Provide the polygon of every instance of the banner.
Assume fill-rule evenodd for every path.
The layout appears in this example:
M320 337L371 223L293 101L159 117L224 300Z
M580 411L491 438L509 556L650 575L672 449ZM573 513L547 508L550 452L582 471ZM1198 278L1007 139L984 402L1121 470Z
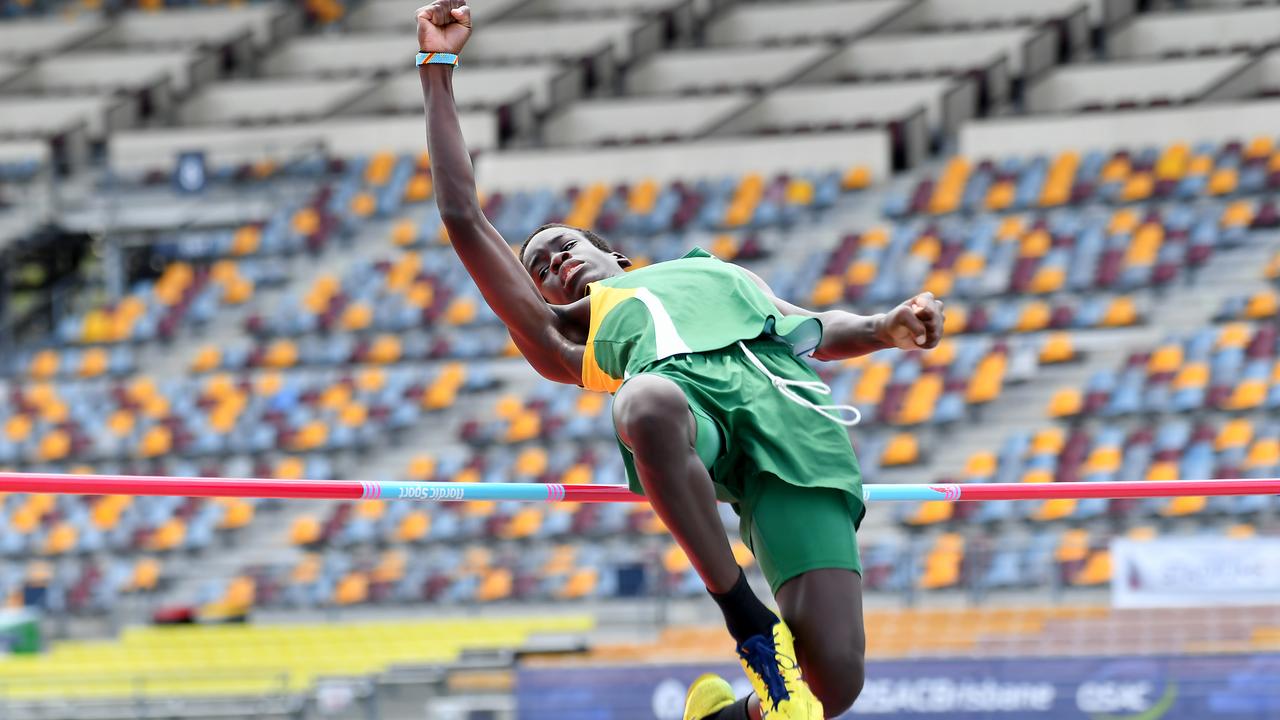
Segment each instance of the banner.
M948 720L1204 720L1209 717L1236 720L1274 720L1280 717L1280 655L1268 656L1217 656L1043 659L972 659L869 662L864 689L853 710L842 718L873 720L944 718ZM739 692L746 692L741 669L734 663L716 667L680 665L593 668L579 666L520 670L517 675L517 720L681 720L685 692L689 684L704 672L716 672L739 683Z
M1280 538L1229 539L1225 538L1170 538L1145 541L1117 539L1111 543L1113 605L1122 608L1240 605L1266 605L1276 603L1280 597Z

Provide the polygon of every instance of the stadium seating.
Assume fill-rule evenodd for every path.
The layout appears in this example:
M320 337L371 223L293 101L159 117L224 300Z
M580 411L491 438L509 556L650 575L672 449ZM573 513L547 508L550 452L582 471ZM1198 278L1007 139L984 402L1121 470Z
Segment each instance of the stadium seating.
M114 641L63 643L47 654L7 660L0 668L12 699L23 700L52 697L69 700L140 697L188 697L295 692L309 690L319 678L330 676L356 676L376 673L396 663L447 664L469 649L518 648L538 633L582 633L592 628L594 621L583 615L502 620L388 622L335 625L290 624L266 626L199 628L133 628ZM141 688L132 679L145 674L149 681Z
M1275 8L1149 12L1071 0L820 0L785 14L769 3L654 0L485 0L455 87L488 218L515 245L546 221L594 228L641 265L678 258L696 244L761 274L779 297L808 307L876 313L926 289L947 300L947 338L932 353L889 351L815 369L864 419L852 434L865 481L1066 482L1276 475L1280 470L1278 316L1280 152L1263 97L1277 93ZM446 244L422 138L421 95L405 54L406 7L396 0L284 2L33 2L1 4L0 70L0 232L20 222L45 181L69 175L141 223L109 230L131 252L120 297L91 286L69 292L52 332L20 342L0 366L0 466L28 471L482 482L621 483L608 397L521 376L516 348ZM612 600L706 598L698 575L649 505L477 503L421 506L375 500L300 507L267 501L10 495L0 499L0 597L58 614L112 616L136 605L181 605L207 626L262 615L421 612L423 607L598 606ZM1095 603L1112 578L1111 540L1272 535L1280 508L1272 497L900 505L871 514L860 537L868 594L921 601L925 608L867 613L870 653L879 658L1276 651L1280 617L1251 609L1217 625L1192 612L1131 613L1088 606L1001 608L988 595ZM0 681L14 700L302 693L326 675L375 675L398 663L447 664L472 649L520 648L535 631L586 632L590 620L486 622L432 622L127 630L116 642L57 642L46 656L0 661ZM1231 287L1209 326L1187 330L1162 314L1162 301L1264 249L1271 257L1256 285ZM723 631L669 629L654 643L597 646L588 661L726 658ZM1138 123L1151 111L1191 117L1130 138L1079 131L1088 122ZM175 155L203 151L203 190L175 193ZM730 507L719 508L738 562L757 575ZM994 446L957 456L949 438L970 430ZM1049 143L1029 129L1047 118L1065 123ZM1075 377L1047 398L1045 378ZM221 546L236 549L234 563L210 559ZM116 221L106 209L76 227ZM980 609L932 609L966 599Z
M1163 343L1148 353L1133 353L1122 370L1095 372L1084 388L1062 390L1063 396L1078 397L1078 408L1055 397L1055 405L1061 404L1062 411L1054 414L1060 417L1090 416L1115 417L1141 413L1146 414L1214 409L1233 411L1272 409L1280 402L1280 390L1272 389L1277 377L1273 367L1276 350L1276 325L1270 321L1255 326L1235 323L1203 329L1184 339L1176 339Z
M147 376L134 377L127 382L34 384L11 395L13 407L5 410L6 437L0 445L0 462L44 463L62 461L72 457L90 461L157 458L162 456L215 457L229 453L264 453L278 448L299 451L331 450L364 446L376 436L415 424L425 412L452 405L457 394L487 389L495 382L483 369L450 365L433 372L412 368L369 369L352 376L283 371L296 363L296 346L279 343L263 362L275 370L244 381L222 373L188 380L158 382Z
M1205 608L1121 610L1089 605L1051 607L879 609L865 612L868 658L876 661L925 657L1055 657L1102 654L1181 654L1189 652L1236 652L1242 649L1265 651L1275 647L1278 618L1273 607L1244 608L1225 618ZM609 643L597 645L584 654L535 660L538 665L696 661L719 662L733 646L721 629L696 626L666 628L653 642Z
M493 357L510 353L510 343L475 296L440 300L470 287L445 253L414 230L392 230L397 260L356 265L342 277L318 276L297 305L283 305L270 316L249 314L244 329L264 339L258 345L205 347L192 361L195 372L270 370L250 382L213 374L157 392L138 379L110 388L68 384L17 395L23 414L8 418L7 460L53 462L70 456L104 461L267 451L280 443L309 457L333 449L357 447L378 432L377 416L392 429L410 427L422 413L450 407L457 392L492 387L482 365L422 375L401 363L431 359ZM425 561L407 563L398 543L467 539L481 554L492 540L566 537L566 532L603 537L620 532L662 533L651 512L480 506L469 512L414 512L375 504L337 508L329 518L302 519L293 527L297 544L325 552L288 571L289 581L267 572L258 581L282 602L321 605L418 598L447 601L574 596L614 596L626 578L635 583L637 554L583 556L557 579L541 577L526 564L496 563L488 576L455 576ZM952 310L950 331L961 334L930 355L890 353L825 373L835 392L860 406L870 428L861 443L865 471L920 461L918 437L874 432L874 425L923 426L956 422L973 408L997 399L1004 384L1031 378L1038 365L1079 359L1069 335L1051 335L1015 342L998 339L1008 333L1130 325L1142 317L1132 297L1118 296L1053 307L1043 300L1025 301L989 316L981 303ZM518 453L458 461L419 479L586 480L619 476L617 464L597 464L612 453L606 443L585 454L537 458L524 443L536 439L606 440L611 436L599 397L545 384L529 396L509 395L462 428L460 439L471 444L519 443ZM198 309L191 297L221 300L214 308L239 304L233 288L240 280L267 285L288 281L270 258L220 261L197 273L185 259L169 264L161 277L100 320L83 320L81 338L103 343L157 338L155 333L89 336L93 323L106 323L104 332L131 332L146 310L186 300L171 327L196 325L218 311ZM35 379L126 377L135 370L123 346L110 350L45 350L21 357L14 370ZM951 226L932 230L903 225L900 241L878 228L844 238L826 259L824 273L848 265L852 277L861 251L910 247L924 259L963 252L932 239L951 235ZM915 581L900 575L869 587L891 589L918 582L922 590L961 587L965 542L942 535L922 559L925 574ZM971 230L1024 250L1059 226L1033 224L1014 216ZM1019 587L1044 581L1048 574L1014 553L993 558L989 587ZM1088 502L1047 504L1014 512L1032 522L1096 517L1106 509ZM386 156L380 160L356 160L345 174L354 189L382 172L373 165L406 166L413 158ZM903 511L903 522L920 528L953 520L950 506L929 504ZM1068 578L1087 587L1106 575L1105 557L1086 554ZM372 365L350 378L299 374L293 367L342 368L354 364ZM394 544L378 558L356 562L345 550L371 541ZM262 474L323 477L332 471L284 462ZM1107 221L1118 232L1158 227L1122 210ZM94 435L42 426L68 412L83 426L107 429ZM470 330L452 337L416 331L423 317ZM674 559L669 566L686 592L698 590L696 576ZM720 254L751 257L760 252L729 238ZM831 300L820 282L811 299L818 307L842 300L839 286ZM144 537L134 548L153 548L190 541ZM774 278L778 288L804 288L802 276ZM1154 516L1199 512L1189 507L1148 508ZM214 420L236 423L235 432L220 438ZM333 213L355 223L360 216L331 205ZM654 250L654 259L667 259L680 250ZM203 523L217 525L222 515L210 510ZM284 397L303 399L290 410L280 404ZM261 417L268 425L246 425L245 417ZM75 342L73 318L62 336ZM1090 450L1102 468L1104 448ZM169 420L151 426L149 412ZM187 401L166 408L165 396ZM49 544L42 534L26 542ZM984 332L996 339L964 336ZM99 414L79 415L89 406Z
M1236 247L1248 242L1248 218L1254 214L1245 201L1222 208L1196 212L1185 208L1143 217L1128 208L1110 216L1065 213L1036 218L983 216L973 221L942 222L925 226L904 222L892 228L877 227L860 234L846 235L824 263L824 276L813 284L816 303L827 305L841 299L884 303L905 295L903 289L927 288L939 295L968 299L1007 293L1046 295L1066 291L1113 290L1126 291L1144 287L1166 285L1204 264L1216 250ZM1106 315L1105 305L1093 309Z
M981 159L976 165L969 158L953 158L938 177L921 179L911 192L891 196L884 210L893 217L924 213L943 215L954 212L1025 210L1086 203L1126 204L1151 199L1229 198L1241 195L1256 195L1280 186L1280 160L1271 137L1259 136L1244 142L1186 144L1083 153L1070 152L1024 158ZM1275 205L1269 200L1263 203L1225 203L1219 205L1223 227L1246 226L1275 227ZM1125 218L1136 211L1130 208L1115 212ZM1133 229L1128 220L1120 220L1120 229Z
M72 523L59 523L47 533L36 531L43 538L31 538L21 535L21 528L17 526L6 532L4 553L8 556L29 552L37 557L24 564L9 562L0 581L0 592L20 605L43 607L59 614L96 615L111 612L125 597L159 597L169 584L165 561L150 555L110 558L103 561L77 561L73 553L91 549L94 541L87 542ZM99 532L97 552L106 549ZM29 541L29 550L23 547Z

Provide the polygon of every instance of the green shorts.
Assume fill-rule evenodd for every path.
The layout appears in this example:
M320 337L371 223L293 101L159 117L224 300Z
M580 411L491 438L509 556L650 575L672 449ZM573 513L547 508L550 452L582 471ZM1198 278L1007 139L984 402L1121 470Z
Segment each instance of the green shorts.
M732 504L740 519L740 534L754 554L774 592L790 578L818 568L842 568L862 573L855 532L865 514L859 466L845 427L785 397L736 345L720 350L676 356L659 361L643 372L670 379L683 390L697 426L696 449L711 475L719 499ZM799 380L819 380L817 374L785 344L762 336L745 344L775 376ZM631 451L618 440L631 490L642 493ZM795 392L820 405L832 400L804 388Z

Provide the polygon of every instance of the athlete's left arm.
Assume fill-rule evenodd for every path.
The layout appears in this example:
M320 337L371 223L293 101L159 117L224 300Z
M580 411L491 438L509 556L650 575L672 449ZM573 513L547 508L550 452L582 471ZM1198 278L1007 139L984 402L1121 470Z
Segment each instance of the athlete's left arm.
M817 318L822 322L823 334L821 342L812 356L820 360L840 360L868 354L877 350L894 347L906 350L929 349L936 347L942 337L945 318L942 301L938 300L929 292L921 293L885 313L869 316L863 316L840 310L818 312L795 305L777 297L765 281L753 272L739 266L769 297L783 315L797 315Z

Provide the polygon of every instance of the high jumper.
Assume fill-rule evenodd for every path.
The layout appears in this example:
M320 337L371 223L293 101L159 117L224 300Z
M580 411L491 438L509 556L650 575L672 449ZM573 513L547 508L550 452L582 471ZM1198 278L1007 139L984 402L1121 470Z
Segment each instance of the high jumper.
M925 292L880 315L866 317L839 310L818 313L779 299L759 276L696 248L685 257L639 269L592 230L551 223L527 237L517 255L482 213L453 95L454 69L473 31L471 11L464 0L439 0L417 10L418 58L436 200L452 246L528 362L546 379L615 394L612 417L631 490L644 494L690 559L722 613L754 692L737 700L725 679L707 675L695 682L686 701L685 720L816 720L841 714L852 705L863 685L864 640L861 571L856 532L865 511L859 467L846 429L859 419L854 407L827 404L830 391L803 359L844 360L886 348L931 349L942 339L943 304ZM755 595L734 557L716 507L717 499L731 503L740 517L740 534L760 564L781 612L781 619Z

